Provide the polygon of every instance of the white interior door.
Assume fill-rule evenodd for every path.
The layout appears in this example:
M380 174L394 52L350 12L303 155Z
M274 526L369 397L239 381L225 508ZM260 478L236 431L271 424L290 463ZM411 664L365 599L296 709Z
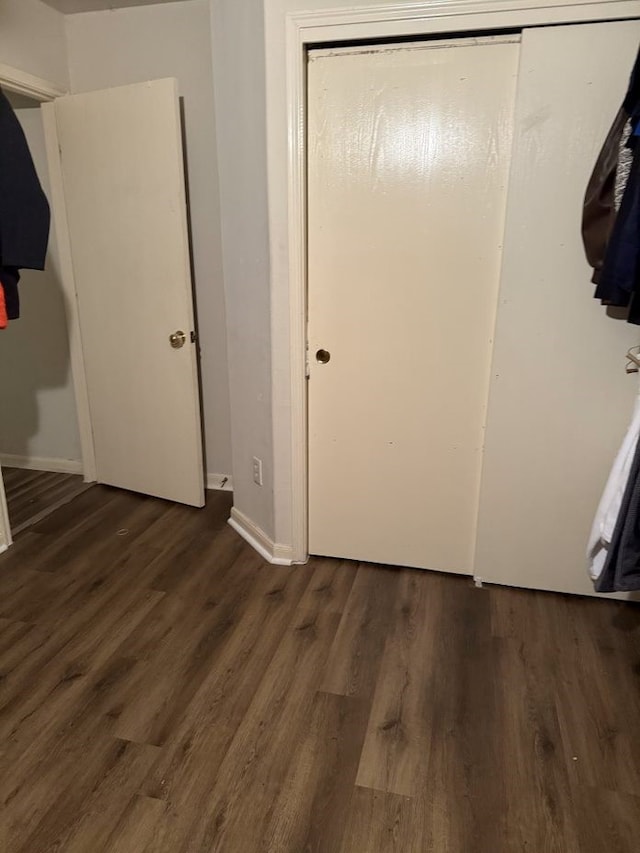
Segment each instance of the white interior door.
M310 553L466 573L472 573L484 428L499 275L519 47L516 39L465 40L321 51L311 54L308 72L309 136L308 191L309 241L309 545ZM315 354L321 349L330 353L330 362L318 363Z
M202 445L196 347L191 337L194 327L179 99L175 80L169 79L59 98L54 105L65 203L98 481L197 506L204 503Z

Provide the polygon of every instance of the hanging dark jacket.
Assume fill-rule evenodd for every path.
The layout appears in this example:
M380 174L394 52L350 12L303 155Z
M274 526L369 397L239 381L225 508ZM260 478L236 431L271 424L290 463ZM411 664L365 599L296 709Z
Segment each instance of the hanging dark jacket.
M17 296L17 280L19 268L44 269L50 223L50 212L48 203L39 181L23 130L6 96L0 90L0 279L3 283L7 300L9 319L15 319L19 312Z
M634 293L637 287L640 270L640 156L636 156L634 151L634 157L622 201L614 223L600 271L595 296L607 304L624 307L630 305L629 320L633 322L640 306L636 304Z
M584 201L582 227L582 236L588 263L593 269L592 282L598 283L608 243L612 232L616 214L615 203L615 194L616 174L620 145L625 126L629 118L625 109L621 106L608 133L588 183Z
M618 212L616 208L616 181L624 134L631 130L627 145L632 149L634 158L637 139L634 135L640 119L640 50L631 75L626 96L606 138L588 184L584 202L582 228L583 240L588 261L594 270L592 281L598 285L595 296L607 304L623 307L629 305L636 282L640 254L635 223L640 216L640 212L636 207L638 171L632 164Z

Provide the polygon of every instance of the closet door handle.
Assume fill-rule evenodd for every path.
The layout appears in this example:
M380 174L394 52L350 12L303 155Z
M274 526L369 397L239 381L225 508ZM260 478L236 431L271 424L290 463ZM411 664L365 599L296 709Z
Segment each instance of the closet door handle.
M325 364L330 361L331 355L327 350L322 349L318 349L315 355L317 362L321 364Z
M177 349L183 347L186 341L186 336L184 332L179 330L169 336L169 341L172 348Z

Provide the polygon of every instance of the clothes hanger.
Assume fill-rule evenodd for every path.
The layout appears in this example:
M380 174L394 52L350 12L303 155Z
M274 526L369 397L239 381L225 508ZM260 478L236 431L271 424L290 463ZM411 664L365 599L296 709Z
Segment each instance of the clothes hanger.
M626 370L628 374L640 372L640 346L634 346L629 349L626 354L627 361Z

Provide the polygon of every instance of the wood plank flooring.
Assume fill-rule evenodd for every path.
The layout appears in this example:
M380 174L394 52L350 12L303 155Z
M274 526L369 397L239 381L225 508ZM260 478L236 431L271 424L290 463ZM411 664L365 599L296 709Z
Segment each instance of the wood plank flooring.
M3 467L2 472L13 536L40 520L90 487L90 484L84 483L82 476L77 475Z
M0 559L0 846L2 853L374 853L632 853L640 848L640 609L635 605L495 588L478 590L465 578L321 559L293 568L266 565L226 524L231 498L225 493L210 493L204 511L95 486L20 535L16 545Z

